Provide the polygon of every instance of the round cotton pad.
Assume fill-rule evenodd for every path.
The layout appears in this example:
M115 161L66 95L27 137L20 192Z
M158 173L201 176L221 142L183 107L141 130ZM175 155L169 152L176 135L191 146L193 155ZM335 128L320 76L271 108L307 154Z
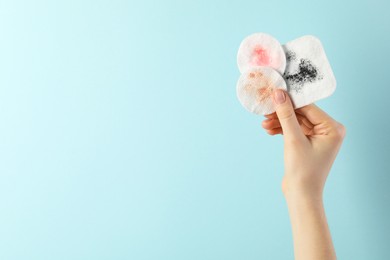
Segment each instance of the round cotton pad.
M240 72L242 73L251 68L259 66L268 66L273 68L283 75L286 67L286 57L281 45L275 38L267 34L263 33L256 33L247 37L242 41L238 51L237 58L237 62Z
M274 89L280 89L287 90L286 84L284 80L280 74L275 70L270 67L256 67L241 74L236 87L237 92L237 96L241 104L249 111L253 113L258 114L264 115L272 113L275 111L272 100L272 96Z

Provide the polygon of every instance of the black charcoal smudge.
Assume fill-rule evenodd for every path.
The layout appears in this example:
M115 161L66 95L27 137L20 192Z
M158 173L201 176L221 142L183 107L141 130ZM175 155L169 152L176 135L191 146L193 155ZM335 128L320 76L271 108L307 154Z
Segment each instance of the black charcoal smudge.
M298 70L294 73L292 74L288 74L287 72L283 75L291 89L292 89L297 92L301 92L301 91L303 87L306 83L310 83L323 79L323 76L319 74L318 68L314 66L310 60L306 59L300 59L300 62L298 66ZM294 57L295 60L295 52L294 55L288 57Z
M295 60L296 60L296 56L295 52L289 50L287 51L286 52L286 58L287 62L289 62Z

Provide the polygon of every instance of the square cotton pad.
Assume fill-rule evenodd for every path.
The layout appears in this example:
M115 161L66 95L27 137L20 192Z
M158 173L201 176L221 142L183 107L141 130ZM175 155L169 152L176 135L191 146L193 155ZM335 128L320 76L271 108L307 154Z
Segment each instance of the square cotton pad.
M285 52L287 61L286 69L283 76L287 84L288 91L293 102L295 108L299 108L329 96L335 91L336 85L336 80L333 73L320 40L313 36L307 35L291 41L282 46Z

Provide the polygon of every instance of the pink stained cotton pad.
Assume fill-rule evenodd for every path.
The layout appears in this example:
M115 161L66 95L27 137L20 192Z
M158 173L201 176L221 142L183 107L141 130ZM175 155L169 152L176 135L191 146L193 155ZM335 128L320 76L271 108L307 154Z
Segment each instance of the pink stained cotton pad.
M237 96L241 104L250 112L260 115L265 115L273 113L275 111L274 106L272 100L272 96L274 89L280 89L287 90L286 84L283 78L277 71L270 67L255 67L241 74L236 86Z
M284 73L286 66L286 57L281 45L275 38L270 35L263 33L255 33L250 35L243 40L240 45L237 56L237 61L238 67L241 73L243 73L249 69L260 66L264 66L271 67L278 71L280 74Z

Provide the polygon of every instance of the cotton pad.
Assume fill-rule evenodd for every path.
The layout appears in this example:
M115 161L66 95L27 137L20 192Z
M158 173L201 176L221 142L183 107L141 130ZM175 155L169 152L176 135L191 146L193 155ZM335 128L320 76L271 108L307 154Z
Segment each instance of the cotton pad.
M304 106L329 96L335 91L336 85L336 80L333 73L320 40L313 36L307 35L291 41L283 45L287 61L286 69L283 76L287 84L289 94L294 104L294 108L298 108Z
M245 38L241 43L238 52L237 57L237 61L240 72L242 73L251 68L259 66L268 66L273 68L283 75L286 65L286 59L285 54L280 43L273 37L267 34L263 33L255 33Z
M255 67L241 74L236 86L237 96L241 104L250 112L261 115L264 115L272 113L275 111L272 100L272 96L274 89L278 88L279 89L287 90L286 84L283 78L277 71L270 67Z

